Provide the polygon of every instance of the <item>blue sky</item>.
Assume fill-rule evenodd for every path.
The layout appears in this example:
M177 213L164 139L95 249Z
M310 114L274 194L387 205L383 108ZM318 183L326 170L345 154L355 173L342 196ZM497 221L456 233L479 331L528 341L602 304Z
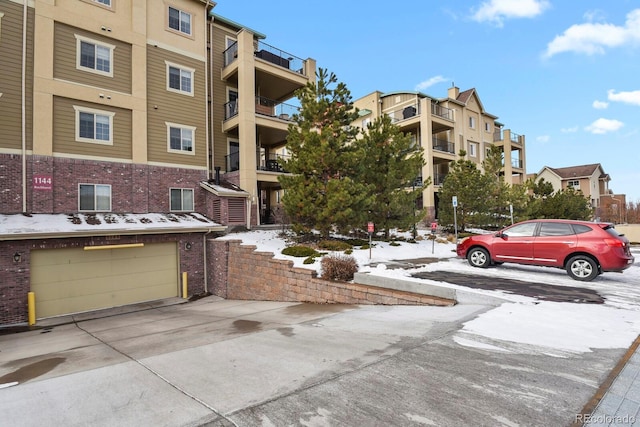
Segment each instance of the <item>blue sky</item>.
M301 58L313 57L321 67L333 72L346 84L355 99L377 90L384 92L417 90L434 97L445 97L452 83L463 90L475 87L486 111L499 117L499 121L514 132L526 136L527 173L538 173L543 166L559 168L599 162L611 177L609 185L614 192L627 194L627 201L640 201L640 3L636 0L579 0L459 0L454 2L438 0L406 0L400 3L376 1L370 2L291 0L219 0L213 12L267 35L265 42Z

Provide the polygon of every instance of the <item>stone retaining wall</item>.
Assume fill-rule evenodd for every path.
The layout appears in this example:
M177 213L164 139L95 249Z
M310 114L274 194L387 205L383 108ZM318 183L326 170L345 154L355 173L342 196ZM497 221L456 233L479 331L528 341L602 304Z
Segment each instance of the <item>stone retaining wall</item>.
M228 299L323 303L403 305L429 305L448 306L456 304L453 300L437 297L355 283L337 282L318 278L314 270L293 267L293 261L274 259L272 253L256 251L256 246L241 245L241 241L229 240L209 240L207 244L210 256L208 273L209 279L209 293Z

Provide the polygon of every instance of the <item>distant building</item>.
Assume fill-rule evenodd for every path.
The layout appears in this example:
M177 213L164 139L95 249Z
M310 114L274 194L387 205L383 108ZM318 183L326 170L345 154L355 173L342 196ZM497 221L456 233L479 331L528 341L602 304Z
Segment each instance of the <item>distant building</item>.
M583 165L559 168L553 168L546 166L541 169L535 177L537 182L543 179L552 185L555 191L559 191L568 188L579 190L589 199L590 204L594 211L594 217L604 221L619 223L626 222L626 195L622 194L615 194L609 188L608 184L611 179L609 174L605 173L600 163Z
M523 183L526 169L525 152L525 136L516 134L497 121L498 117L486 111L476 90L472 88L461 92L456 86L448 88L447 96L443 98L434 97L418 92L401 92L383 93L376 91L355 101L354 105L360 109L361 118L353 124L365 128L368 123L383 115L390 116L393 123L400 127L401 131L409 134L422 149L426 163L422 170L415 172L420 182L431 176L431 184L424 189L422 198L418 203L427 210L428 219L435 218L440 203L439 190L449 170L449 164L459 158L458 154L461 149L467 152L466 158L476 163L480 166L491 146L499 146L503 153L503 174L505 182L510 184ZM446 204L452 201L441 201Z

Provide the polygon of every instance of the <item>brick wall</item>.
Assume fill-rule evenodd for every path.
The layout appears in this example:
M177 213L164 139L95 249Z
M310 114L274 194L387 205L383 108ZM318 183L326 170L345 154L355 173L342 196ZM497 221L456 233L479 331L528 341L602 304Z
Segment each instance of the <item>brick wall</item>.
M208 240L207 245L209 256L209 292L227 299L323 303L406 305L437 305L446 306L455 304L451 300L353 283L336 282L318 278L315 271L307 269L293 267L293 261L274 259L272 253L257 252L255 246L243 246L240 241L228 240Z

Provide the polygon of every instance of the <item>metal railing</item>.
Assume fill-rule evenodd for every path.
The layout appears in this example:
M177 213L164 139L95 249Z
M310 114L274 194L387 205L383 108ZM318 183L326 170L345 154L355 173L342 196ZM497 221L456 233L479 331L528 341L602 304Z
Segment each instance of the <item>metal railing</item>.
M512 132L510 134L510 138L511 142L519 144L521 144L521 136L516 133Z
M255 57L290 70L302 75L306 75L305 67L306 61L289 53L260 41L259 40L257 49L254 53Z
M299 107L285 103L281 103L271 99L259 96L255 96L256 109L255 107L256 113L272 117L276 117L283 120L292 121L292 117L299 112Z
M396 123L403 120L409 119L416 116L420 115L420 111L419 104L417 103L389 112L384 113L391 118L392 123Z
M510 141L514 143L522 145L522 136L516 133L512 132L510 132ZM494 132L493 137L493 142L503 141L504 139L504 130L499 130Z
M450 121L453 121L453 110L446 107L444 107L432 101L431 105L431 109L432 115L440 117Z
M235 152L225 156L225 160L226 172L231 172L240 170L239 169L239 152Z
M522 169L523 167L523 161L519 159L512 159L511 163L512 165L512 167Z
M238 46L237 42L235 42L227 48L223 53L223 59L224 65L225 67L237 59L238 51Z
M447 174L442 173L440 174L434 174L434 185L438 186L442 185Z
M237 100L235 101L231 101L224 104L224 120L226 120L235 116L238 114L238 102Z
M455 154L455 144L451 142L445 140L439 139L436 137L432 137L432 148L435 150L448 153Z
M262 157L260 153L258 153L259 160L258 165L258 170L274 172L286 173L286 171L282 166L279 160L287 160L291 156L274 153L269 153L266 158Z

